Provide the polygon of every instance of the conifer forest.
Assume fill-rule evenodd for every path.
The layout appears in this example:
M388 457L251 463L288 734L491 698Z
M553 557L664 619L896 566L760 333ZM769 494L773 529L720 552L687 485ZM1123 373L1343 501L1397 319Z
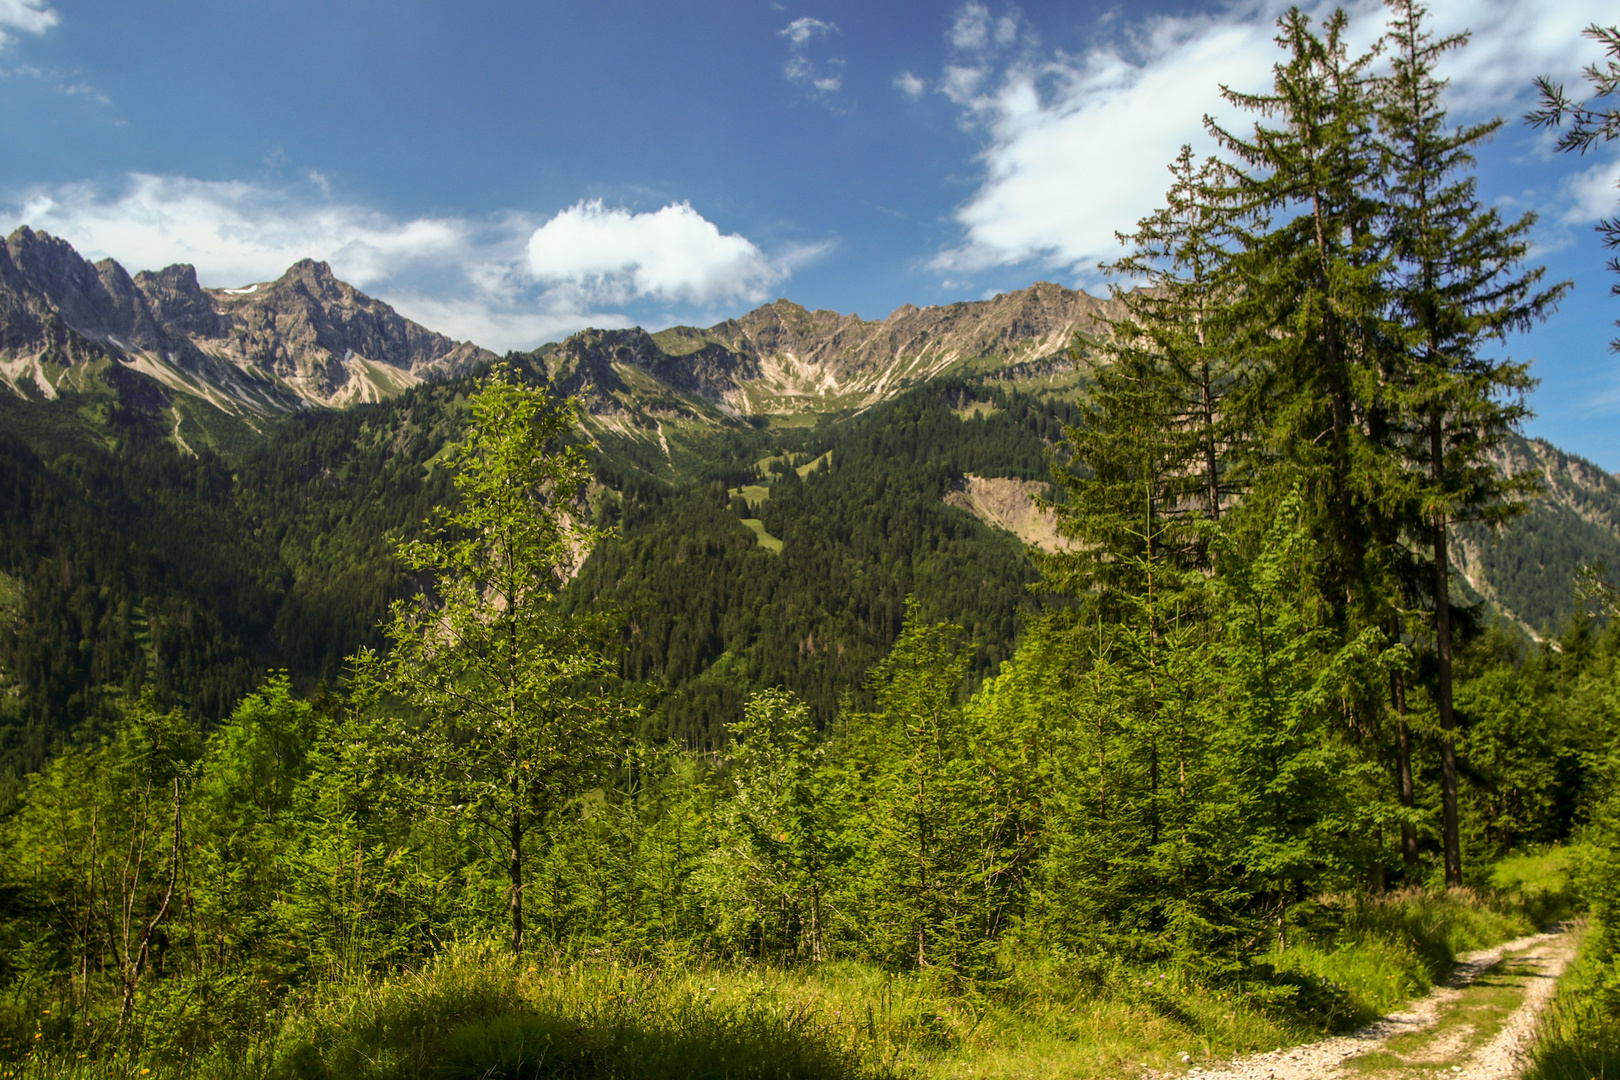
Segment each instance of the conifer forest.
M187 453L136 393L0 405L0 1077L1134 1077L1168 1075L1352 1030L1431 993L1469 952L1546 932L1577 950L1520 1066L1548 1080L1620 1076L1620 578L1576 544L1549 603L1559 620L1527 634L1459 582L1457 549L1511 537L1540 489L1536 474L1503 467L1537 379L1510 346L1565 295L1532 258L1532 223L1477 193L1472 154L1503 122L1457 125L1439 69L1467 38L1437 36L1417 0L1388 0L1377 48L1344 17L1283 16L1269 91L1227 96L1242 125L1210 126L1219 153L1169 161L1161 209L1124 230L1110 317L1068 347L1085 381L1071 394L960 373L926 382L838 422L717 428L669 478L669 447L586 429L591 388L520 352L369 406L292 414L262 445ZM1620 35L1593 27L1606 59L1587 87L1542 85L1538 123L1574 152L1620 135L1613 99ZM993 473L1037 491L1055 539L1030 546L949 503L965 477Z

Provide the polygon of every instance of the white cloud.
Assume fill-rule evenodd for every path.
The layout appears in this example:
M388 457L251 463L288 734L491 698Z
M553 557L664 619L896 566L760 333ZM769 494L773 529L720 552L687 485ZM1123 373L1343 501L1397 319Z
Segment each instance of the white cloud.
M903 94L914 99L920 97L926 89L926 85L922 79L908 71L900 74L894 78L893 83Z
M458 340L472 341L493 351L529 350L549 341L560 340L588 326L603 329L618 329L634 325L635 321L623 313L595 311L587 307L576 310L534 311L494 307L486 301L473 299L446 299L413 292L390 293L389 301L401 314L425 326Z
M802 17L795 20L779 32L779 36L787 37L791 48L802 48L817 36L836 32L838 28L835 24L810 17Z
M603 296L626 298L645 297L703 305L725 300L764 298L764 289L784 275L753 242L738 234L726 235L686 203L672 203L655 212L639 213L605 207L600 200L583 201L555 216L534 232L528 243L528 270L543 281L576 285Z
M940 91L955 103L972 111L978 111L979 106L993 104L988 100L980 102L977 97L985 81L992 73L990 67L980 66L947 65L944 70Z
M194 263L203 282L230 286L274 277L303 257L329 261L338 275L360 287L388 278L415 264L460 256L468 242L466 223L453 219L422 218L400 222L358 205L309 198L301 190L268 188L241 182L203 181L181 177L131 174L121 192L109 196L93 185L78 184L32 193L6 215L10 226L28 224L68 239L81 253L91 257L111 256L133 267L157 267L179 262Z
M836 57L817 62L810 55L810 48L815 39L840 32L836 24L809 17L797 18L777 34L789 41L789 57L783 68L784 76L791 82L807 85L820 94L832 94L841 89L845 61Z
M1168 181L1164 168L1185 142L1206 153L1214 148L1201 123L1206 112L1246 127L1248 117L1234 117L1219 96L1220 83L1247 90L1267 89L1279 53L1274 41L1276 16L1286 7L1284 0L1236 0L1214 11L1188 16L1153 16L1116 29L1117 37L1082 54L1038 53L1015 8L998 18L983 2L961 6L946 36L955 58L943 67L940 91L961 109L962 123L984 136L982 183L957 212L962 241L935 257L936 270L965 271L1030 262L1089 276L1097 263L1119 253L1114 231L1129 228L1158 205ZM1522 112L1534 75L1572 76L1592 49L1578 34L1587 23L1613 18L1609 0L1432 0L1434 26L1440 33L1473 28L1473 43L1450 60L1444 72L1454 81L1449 101L1458 117ZM1375 0L1355 0L1347 5L1356 37L1367 44L1384 28L1385 11Z
M6 232L22 224L62 237L88 258L114 257L132 273L183 262L194 264L203 285L231 287L277 278L294 262L308 257L329 262L337 276L386 301L430 328L495 349L528 348L586 327L623 327L637 320L614 307L625 304L656 305L642 320L670 319L669 305L709 306L764 299L765 290L824 248L797 247L772 259L744 236L723 233L686 203L673 203L649 214L606 208L600 201L582 202L541 223L534 215L516 212L482 223L454 217L395 218L360 204L333 199L327 177L310 171L307 182L285 188L133 173L114 192L80 183L0 198L0 227Z
M1557 80L1577 78L1580 67L1597 57L1596 46L1580 34L1589 24L1614 22L1615 6L1608 0L1433 0L1430 5L1437 29L1444 32L1472 31L1470 45L1448 57L1445 70L1452 80L1449 101L1456 112L1491 115L1501 111L1522 112L1517 106L1532 95L1531 80L1545 73ZM1359 12L1362 22L1382 21L1382 10L1361 4Z
M1601 219L1615 216L1620 207L1620 157L1606 162L1599 162L1567 178L1564 185L1564 193L1568 200L1568 206L1560 217L1561 223L1573 225L1591 224Z
M1020 36L1021 17L1016 8L994 18L985 3L971 2L960 8L947 37L954 48L966 52L983 52L996 47L1007 47L1017 42Z
M18 32L41 35L58 23L58 15L42 0L0 0L0 48L4 48Z

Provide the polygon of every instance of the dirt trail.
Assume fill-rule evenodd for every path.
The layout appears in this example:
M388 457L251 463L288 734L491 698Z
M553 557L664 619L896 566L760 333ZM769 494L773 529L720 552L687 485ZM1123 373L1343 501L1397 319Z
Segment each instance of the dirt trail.
M1213 1068L1194 1067L1189 1074L1204 1080L1388 1080L1447 1075L1463 1080L1510 1080L1521 1072L1533 1042L1536 1019L1551 999L1557 980L1574 954L1573 934L1563 930L1525 937L1464 956L1446 983L1408 1010L1388 1015L1354 1033L1235 1060Z

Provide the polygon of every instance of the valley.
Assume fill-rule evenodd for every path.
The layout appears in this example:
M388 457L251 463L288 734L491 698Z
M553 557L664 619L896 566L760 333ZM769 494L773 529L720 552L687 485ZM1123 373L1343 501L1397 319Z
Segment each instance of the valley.
M0 798L42 806L38 777L174 737L200 748L198 824L220 865L251 866L226 822L240 753L283 775L261 818L276 867L323 835L360 848L298 856L302 904L336 881L356 910L441 927L502 918L501 882L464 864L465 887L399 868L387 850L417 813L345 755L381 736L344 701L375 701L355 662L391 644L381 628L426 579L397 558L400 541L432 539L427 522L460 505L454 462L497 361L523 385L569 394L581 407L570 437L591 477L567 513L609 533L555 596L560 618L612 617L609 655L634 748L583 812L554 819L555 841L537 858L533 932L553 945L515 985L485 983L498 962L466 942L445 952L400 932L334 931L328 917L279 912L275 935L306 933L329 973L342 955L435 954L406 998L338 996L330 973L272 1035L332 1061L403 1061L407 1051L330 1009L433 1011L473 987L487 1004L457 1012L438 1055L499 1070L515 1039L543 1038L562 1055L760 1054L844 1076L1256 1074L1299 1065L1315 1048L1244 1056L1372 1019L1449 975L1453 952L1530 932L1573 904L1566 861L1522 884L1435 900L1416 887L1368 901L1325 898L1298 904L1296 941L1263 947L1238 984L1141 946L1126 928L1100 946L1137 958L1106 973L1079 954L976 953L949 963L1006 980L969 1011L960 984L890 970L905 942L869 945L851 914L892 888L851 868L886 852L901 751L882 725L913 662L961 680L949 735L973 770L929 775L997 867L984 918L1068 923L1063 910L1043 910L1032 846L1039 829L1075 828L1049 873L1081 875L1115 825L1024 785L1070 783L1067 745L1103 720L1048 712L1047 700L1089 646L1041 567L1083 546L1058 530L1068 449L1122 305L1044 283L991 299L864 320L778 301L707 329L592 330L504 358L413 324L309 262L243 290L199 290L189 267L128 276L115 264L78 262L61 242L34 232L8 240L0 371ZM1542 722L1576 746L1580 705L1530 706L1528 686L1577 679L1587 702L1613 663L1612 637L1574 619L1576 567L1620 555L1620 480L1543 442L1512 438L1494 465L1542 479L1522 518L1504 532L1458 529L1455 592L1480 675L1460 697L1481 771L1467 780L1471 852L1509 852L1515 828L1542 844L1563 837L1568 810L1512 787L1563 765L1517 725ZM683 957L666 981L650 959L718 919L729 955L770 947L816 952L824 932L858 951L833 984L816 968L737 970ZM835 909L772 924L751 888L794 906L817 858L841 868ZM1396 1075L1473 1055L1479 1039L1444 1050L1402 1043L1342 1066ZM751 1001L817 1022L770 1050L700 1034L717 1026L762 1039ZM784 765L738 753L736 731L757 731L770 706ZM1432 794L1439 766L1432 720L1416 732L1418 780ZM781 787L758 826L741 817L746 779ZM1488 657L1528 655L1521 682L1497 697ZM1169 875L1160 849L1145 841L1131 873ZM722 829L730 848L692 849L688 829ZM617 894L661 912L617 924ZM1220 917L1266 932L1268 915L1236 908ZM962 635L949 647L916 636L945 623ZM746 867L761 858L785 879L760 886ZM293 969L277 959L263 986L296 985ZM1147 761L1125 759L1122 783L1145 784ZM521 1014L536 1026L513 1035L491 1017ZM15 829L53 828L23 812ZM219 941L239 935L213 912ZM332 798L364 811L321 809Z
M993 673L1018 640L1034 572L1023 546L1052 551L1059 542L1050 517L1038 509L1075 396L1088 380L1086 343L1103 340L1118 303L1044 283L988 301L899 310L879 322L776 302L709 328L586 331L516 358L538 377L579 398L597 480L591 511L619 533L583 570L579 590L627 605L624 674L660 688L669 736L711 745L748 689L783 684L812 699L824 723L895 636L903 598L917 592L928 614L967 624L980 644L975 677ZM164 666L196 672L160 694L217 717L266 668L286 668L302 687L342 680L344 656L370 643L387 604L408 586L388 557L388 537L418 529L446 490L434 456L461 429L458 403L495 354L433 334L305 261L272 282L202 291L189 266L130 275L115 263L88 264L60 240L24 229L7 239L0 271L0 312L4 313L0 406L16 490L4 570L16 582L58 571L84 539L54 532L26 501L52 489L73 514L119 517L154 493L121 489L147 468L191 489L170 494L146 556L79 557L96 600L83 661L23 690L16 681L59 647L76 595L33 586L0 660L0 679L15 687L11 725L34 730L28 761L104 688L142 679L138 637L188 649L142 614L174 603L219 630L229 690L200 692L221 668L198 659ZM1464 532L1456 552L1460 596L1533 640L1556 633L1573 608L1572 578L1579 562L1620 563L1620 480L1543 442L1515 441L1499 467L1547 478L1525 517L1504 533ZM226 599L240 590L190 584L170 560L235 567L255 599ZM61 488L64 453L109 477L88 489ZM186 518L216 521L207 535L177 544L168 530ZM783 454L826 463L813 475L772 465Z

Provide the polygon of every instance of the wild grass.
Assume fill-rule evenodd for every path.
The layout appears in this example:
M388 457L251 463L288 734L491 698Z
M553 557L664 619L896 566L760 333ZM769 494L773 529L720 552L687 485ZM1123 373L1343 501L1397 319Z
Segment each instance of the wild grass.
M1600 937L1589 925L1584 929L1579 955L1560 984L1552 1004L1541 1019L1532 1066L1526 1075L1527 1080L1612 1080L1620 1076L1620 977L1613 958L1599 955Z
M1540 930L1556 908L1538 896L1532 900L1516 893L1459 888L1440 893L1411 887L1379 897L1349 896L1324 898L1312 921L1318 928L1297 945L1270 957L1278 971L1307 977L1309 989L1322 1001L1318 1009L1325 1030L1367 1021L1433 989L1462 954Z
M1317 1038L1323 1031L1352 1025L1430 989L1459 953L1536 930L1536 911L1520 892L1407 891L1380 898L1326 898L1289 944L1245 978L1206 983L1173 966L1145 967L1113 958L1057 952L1008 956L1003 979L967 986L925 973L896 973L850 961L800 967L693 959L658 962L602 954L515 962L496 945L454 944L419 970L392 976L316 984L284 994L249 995L214 1029L186 1023L182 1004L151 1002L141 1051L80 1057L63 1032L39 1040L34 1055L8 1068L19 1077L280 1080L460 1078L688 1078L692 1080L1111 1077L1220 1059Z
M1593 916L1581 928L1578 956L1562 980L1551 1005L1541 1018L1532 1066L1526 1075L1529 1080L1613 1080L1620 1077L1620 970L1615 953L1615 929L1601 925ZM1557 856L1559 872L1566 871L1586 854L1571 846L1548 853ZM1505 863L1498 868L1499 881L1515 868Z

